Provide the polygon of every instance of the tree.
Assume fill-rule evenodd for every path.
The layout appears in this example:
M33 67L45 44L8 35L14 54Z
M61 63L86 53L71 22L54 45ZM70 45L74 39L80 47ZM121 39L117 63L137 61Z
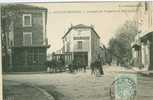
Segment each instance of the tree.
M132 57L132 53L131 44L134 40L135 35L137 34L138 30L136 26L134 21L126 21L122 26L117 29L116 34L114 38L110 39L109 44L110 53L111 53L113 58L112 59L116 60L117 64L120 64L126 66L124 65L128 65L125 63L128 63Z

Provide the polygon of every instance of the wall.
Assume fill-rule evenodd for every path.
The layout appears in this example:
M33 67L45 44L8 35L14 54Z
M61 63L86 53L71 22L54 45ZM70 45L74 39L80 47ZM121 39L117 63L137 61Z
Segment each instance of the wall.
M137 20L137 24L139 31L139 32L136 37L136 40L140 42L141 42L141 54L142 56L141 61L147 71L150 67L151 65L152 67L152 52L153 54L152 45L152 40L150 36L148 38L148 34L152 34L153 33L149 33L153 31L153 3L151 2L142 2L138 5L137 12L137 16L136 14ZM146 37L146 39L142 41L141 38L143 38ZM140 57L141 56L137 57L140 58ZM149 42L151 43L148 43Z
M73 38L71 38L74 40L72 40L73 42L73 51L76 52L89 52L89 47L90 43L89 45L90 33L90 29L76 29L70 32L73 32L71 33ZM78 49L77 47L77 43L78 41L82 41L83 43L83 48L82 49ZM85 39L79 39L78 38L79 37L83 38ZM74 39L75 37L76 38L78 39L76 39ZM82 32L79 32L80 31Z
M153 31L153 6L152 8L153 4L152 2L147 2L145 5L145 2L142 2L138 5L137 10L137 16L136 14L137 21L137 25L140 32L140 37L144 36L145 35L149 32ZM147 9L144 7L147 6Z
M99 53L100 43L99 38L96 34L95 31L94 31L90 28L83 28L79 29L72 29L69 33L64 39L63 42L65 49L66 53L67 51L67 45L66 45L69 41L70 45L70 52L88 52L88 65L90 65L90 63L95 61L97 57L97 56L100 52ZM83 43L83 47L82 49L78 49L77 47L77 43L78 41L82 41ZM74 37L83 37L86 39L78 39L74 40ZM86 38L89 37L88 39Z
M89 44L90 34L90 30L88 29L82 29L82 32L80 33L78 33L78 29L73 29L68 33L70 34L66 34L68 35L64 38L64 42L65 52L68 52L67 47L68 49L67 44L68 42L70 46L69 52L80 52L84 51L88 52L89 48ZM77 48L77 41L82 41L83 43L83 48L81 50ZM84 38L89 37L89 39L75 39L74 41L74 37L86 37Z
M9 14L10 11L12 13L16 16L12 16L15 17L11 19L14 26L14 27L10 29L14 31L13 33L11 30L10 34L11 32L10 37L13 38L14 38L14 46L23 46L23 32L32 32L32 45L35 46L40 46L46 43L43 43L48 41L43 40L47 38L43 36L47 36L45 35L44 35L46 31L44 31L44 28L46 28L46 26L43 26L47 23L45 21L45 24L42 22L46 20L43 20L43 16L42 12L45 12L46 14L46 11L36 10L25 10L27 9L14 10L6 9L6 13L7 11L9 12L5 14ZM22 19L22 15L24 14L32 14L32 27L23 27L22 22L23 24ZM13 36L11 35L14 34Z
M64 38L63 44L64 42L65 52L69 52L67 50L67 43L71 44L70 45L69 53L70 52L88 52L88 65L90 64L91 60L91 29L89 28L81 28L77 29L73 29L68 33L70 34L66 34L68 35ZM82 46L83 48L82 49L78 49L77 47L77 43L78 41L82 41L83 42L83 46ZM74 39L75 38L77 39Z
M152 35L150 48L150 55L153 55L153 33ZM152 70L153 70L153 56L150 56L150 65L149 69Z
M72 38L70 33L66 35L63 39L63 45L64 45L64 52L72 52L72 44L71 43L72 43L72 39L71 39ZM69 47L68 46L69 45ZM69 49L68 49L69 48Z
M9 63L10 66L12 70L10 71L33 71L45 69L44 63L46 60L46 53L47 48L46 47L42 47L42 49L38 48L35 48L34 49L39 51L39 53L37 52L36 51L34 55L37 56L33 58L35 59L38 57L39 57L39 62L37 63L33 63L31 64L27 62L31 54L30 55L29 49L33 49L33 46L41 46L39 47L46 45L46 43L44 43L46 38L46 26L47 10L33 9L26 9L22 8L18 9L10 9L4 8L3 11L3 15L2 15L6 22L3 24L4 34L6 34L8 39L8 42L10 42L4 45L10 45L7 47L9 47L8 51L10 51L9 56ZM27 48L22 47L23 45L23 32L32 32L32 42L32 47L25 47ZM23 14L32 14L32 27L23 27L23 21L22 23L23 18ZM10 43L11 39L13 41L12 46L10 46L11 44ZM17 48L12 47L13 46L17 46ZM44 15L42 12L46 13L45 14L45 17ZM10 60L11 58L12 58L14 59ZM44 16L44 20L43 18ZM46 22L43 22L44 21ZM13 63L13 66L12 65Z
M97 58L97 56L99 53L100 42L98 37L97 36L94 32L95 31L91 30L91 50L92 62L94 62Z

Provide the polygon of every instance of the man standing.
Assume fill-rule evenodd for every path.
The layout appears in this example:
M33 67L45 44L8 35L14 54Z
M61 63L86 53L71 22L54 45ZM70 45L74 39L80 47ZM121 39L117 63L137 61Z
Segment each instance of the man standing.
M102 64L103 66L103 60L99 57L101 56L98 56L98 60L97 65L100 75L104 75L103 69Z

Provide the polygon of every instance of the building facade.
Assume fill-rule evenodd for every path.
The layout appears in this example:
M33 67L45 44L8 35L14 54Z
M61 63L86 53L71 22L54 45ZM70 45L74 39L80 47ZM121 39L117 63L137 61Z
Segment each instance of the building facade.
M88 26L81 24L75 26L71 26L64 36L63 36L62 40L63 38L63 54L72 55L70 56L65 56L69 58L65 58L66 63L67 63L71 60L68 59L70 59L78 61L80 61L82 65L83 64L90 66L90 64L96 60L99 54L100 46L100 38L99 36L93 27L94 26Z
M1 8L1 13L2 13L1 17L2 23L2 38L3 64L3 69L7 71L32 71L43 70L45 66L44 67L44 63L46 60L47 52L46 52L48 47L49 47L47 40L46 34L47 14L47 10L46 8L42 8L29 5L17 4L9 4L11 5L6 5Z
M147 71L148 70L153 70L153 3L151 2L140 2L137 7L136 19L136 23L139 31L136 36L135 38L135 42L132 43L133 51L133 57L135 65L138 66L138 65L143 68L143 69Z

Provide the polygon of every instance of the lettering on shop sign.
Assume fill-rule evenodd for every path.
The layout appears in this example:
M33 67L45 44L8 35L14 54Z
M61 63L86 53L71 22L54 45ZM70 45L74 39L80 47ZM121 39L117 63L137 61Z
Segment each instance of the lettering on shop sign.
M74 40L89 40L89 37L73 37Z

